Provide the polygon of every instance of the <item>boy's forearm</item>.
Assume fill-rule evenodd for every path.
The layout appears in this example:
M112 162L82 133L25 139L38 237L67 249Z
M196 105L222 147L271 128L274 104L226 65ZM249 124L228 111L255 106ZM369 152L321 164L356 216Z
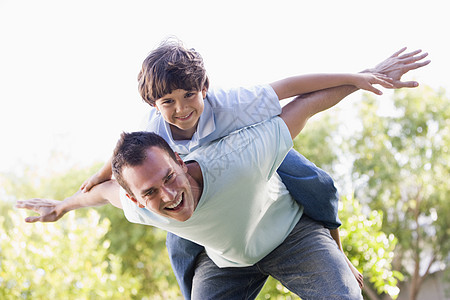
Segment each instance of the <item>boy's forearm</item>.
M295 138L299 134L306 124L310 117L322 111L332 107L341 101L345 97L358 90L356 87L347 85L327 89L304 95L299 96L295 98L289 103L283 107L280 117L284 120L289 129L292 138Z
M295 96L309 93L329 88L336 87L344 85L354 85L356 74L347 74L343 73L341 74L312 74L295 76L283 79L270 84L276 93L279 99L281 100Z
M117 207L121 208L119 196L119 186L115 180L109 180L93 187L89 192L85 193L79 191L70 197L66 198L60 205L60 209L63 214L67 213L69 211L81 208L88 207L92 207L104 205L110 203Z

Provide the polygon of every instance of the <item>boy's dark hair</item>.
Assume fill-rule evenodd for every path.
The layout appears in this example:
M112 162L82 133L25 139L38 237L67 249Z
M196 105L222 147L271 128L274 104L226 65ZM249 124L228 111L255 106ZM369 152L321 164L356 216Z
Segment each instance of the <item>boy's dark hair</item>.
M204 88L209 88L209 82L201 55L193 49L187 49L180 40L172 38L164 41L156 49L151 52L143 62L141 70L138 75L138 90L144 101L153 107L156 100L168 94L177 89L183 89L189 91L200 91Z
M178 162L175 153L164 139L158 135L152 132L143 132L122 133L118 142L114 150L112 164L112 169L114 176L117 181L126 191L129 195L134 197L133 193L124 179L122 172L125 167L132 167L141 165L146 158L146 150L153 146L158 147L167 152L171 158Z

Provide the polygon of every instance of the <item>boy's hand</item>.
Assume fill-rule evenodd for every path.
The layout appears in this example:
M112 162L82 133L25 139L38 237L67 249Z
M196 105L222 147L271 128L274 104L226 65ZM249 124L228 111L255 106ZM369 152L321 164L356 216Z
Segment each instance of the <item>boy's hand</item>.
M354 82L354 84L357 88L369 91L374 93L378 95L382 95L382 92L373 86L375 84L379 84L384 87L387 88L392 88L394 87L393 83L393 79L385 75L381 74L359 73L361 74L356 74Z
M106 173L101 171L103 170L100 170L89 178L81 185L80 190L85 193L91 190L92 187L106 181L111 180L112 176L112 174L103 174Z
M54 222L58 220L65 214L61 208L60 210L60 205L62 201L43 199L33 198L35 199L31 199L22 201L17 201L16 206L18 208L28 209L39 213L39 216L32 216L25 218L25 222L31 223L38 222Z
M409 71L428 65L431 61L430 60L422 61L425 57L427 57L429 53L422 53L421 54L422 50L416 50L402 55L401 54L408 48L404 47L385 60L379 64L374 68L365 70L361 73L380 73L388 76L393 79L393 88L401 88L406 87L410 88L417 87L419 84L415 81L408 81L402 82L401 77Z

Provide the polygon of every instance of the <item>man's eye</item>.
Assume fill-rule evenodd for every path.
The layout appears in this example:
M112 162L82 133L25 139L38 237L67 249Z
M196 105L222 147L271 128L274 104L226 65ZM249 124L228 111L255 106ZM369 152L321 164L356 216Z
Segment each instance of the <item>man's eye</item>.
M166 178L166 182L170 182L174 177L174 173L169 174Z

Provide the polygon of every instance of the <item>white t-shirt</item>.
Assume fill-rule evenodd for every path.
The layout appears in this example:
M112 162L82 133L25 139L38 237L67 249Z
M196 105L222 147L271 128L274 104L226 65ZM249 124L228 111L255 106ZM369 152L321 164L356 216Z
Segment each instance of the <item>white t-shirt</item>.
M198 205L191 218L184 222L178 221L155 214L145 208L140 208L130 200L122 195L121 200L126 218L131 222L156 226L204 246L209 257L220 267L241 267L253 265L281 244L300 219L303 209L292 198L276 172L278 167L292 146L292 140L286 125L281 118L275 117L264 122L237 131L221 139L200 148L185 157L185 161L193 160L199 162L203 176L203 192Z

